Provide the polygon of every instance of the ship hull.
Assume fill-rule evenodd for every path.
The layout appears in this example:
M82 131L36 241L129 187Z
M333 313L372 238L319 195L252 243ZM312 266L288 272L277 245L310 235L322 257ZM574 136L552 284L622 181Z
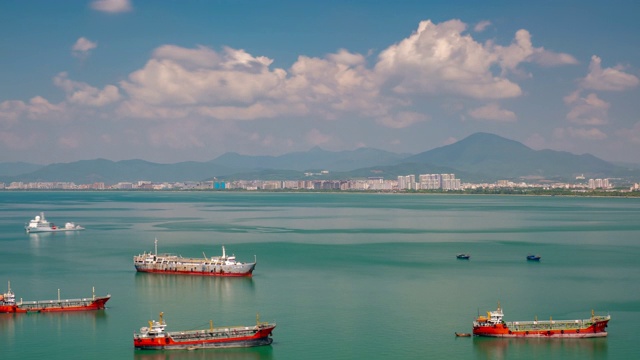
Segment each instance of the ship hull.
M46 229L27 228L26 231L28 233L39 233L58 232L62 232L77 231L84 230L84 228L75 228L69 229L65 228L47 229Z
M111 298L109 296L92 299L54 300L38 301L22 302L21 304L9 305L0 305L0 313L33 313L56 312L66 312L83 311L100 310L105 308L105 304Z

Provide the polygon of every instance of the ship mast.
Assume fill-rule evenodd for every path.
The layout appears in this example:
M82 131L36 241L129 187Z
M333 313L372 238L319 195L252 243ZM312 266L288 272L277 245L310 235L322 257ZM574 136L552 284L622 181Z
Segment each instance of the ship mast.
M154 255L157 255L158 254L157 247L157 239L156 237L154 242L155 246L155 251Z

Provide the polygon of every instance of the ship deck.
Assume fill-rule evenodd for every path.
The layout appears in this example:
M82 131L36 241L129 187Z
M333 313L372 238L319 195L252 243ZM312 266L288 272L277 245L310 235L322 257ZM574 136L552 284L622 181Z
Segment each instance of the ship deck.
M50 300L30 301L23 301L16 304L19 309L29 311L40 311L50 309L60 309L78 307L86 307L90 306L94 303L101 302L107 302L103 299L109 299L109 296L105 297L96 297L95 299L91 298L73 299Z
M515 331L524 331L547 330L567 330L584 329L596 323L609 320L609 318L604 316L599 316L592 319L576 320L555 320L533 321L521 321L507 322L505 323L508 328Z

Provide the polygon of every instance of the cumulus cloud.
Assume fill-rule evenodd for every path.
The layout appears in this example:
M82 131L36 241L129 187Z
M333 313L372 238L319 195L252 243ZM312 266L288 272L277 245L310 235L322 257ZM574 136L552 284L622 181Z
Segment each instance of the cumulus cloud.
M364 56L343 50L320 59L300 56L288 71L279 68L271 69L272 60L266 57L254 56L242 50L225 47L221 53L200 45L192 50L172 45L159 47L143 68L131 74L127 80L119 84L130 97L120 109L121 113L141 117L171 117L192 114L223 120L250 120L285 115L302 115L311 113L335 120L336 113L355 112L372 116L384 114L387 108L384 101L379 99L377 88L370 71L366 69Z
M635 87L638 85L639 81L638 77L624 72L622 67L618 66L613 68L607 68L603 69L601 65L601 59L597 56L593 55L589 67L589 72L585 78L580 83L581 87L585 89L608 91L621 91L630 89Z
M271 71L268 67L272 60L261 57L254 57L241 50L226 48L221 55L208 48L188 49L172 46L159 48L143 68L129 75L128 81L123 81L120 85L129 95L132 101L137 101L154 106L160 105L167 106L212 106L226 104L252 104L270 96L270 92L274 90L285 77L285 70L277 69Z
M11 128L20 121L24 119L40 121L48 121L52 122L62 120L67 120L69 117L68 108L65 103L53 104L46 99L40 96L36 96L26 102L15 100L11 100L0 103L0 125L5 128Z
M91 50L97 48L97 43L91 41L84 37L80 37L72 47L72 54L77 57L84 58L88 56Z
M131 0L95 0L91 3L91 7L96 10L109 13L117 13L128 12L132 10Z
M511 45L506 47L494 45L494 50L499 56L499 60L504 74L508 71L517 72L517 66L524 62L530 62L545 66L553 66L577 64L577 60L572 56L568 54L551 52L546 50L542 47L537 48L533 46L530 33L526 30L522 29L516 32L515 38Z
M516 114L510 110L502 109L499 104L495 103L491 103L486 105L469 111L468 113L471 117L475 119L495 121L500 122L513 122L517 120Z
M86 106L101 107L115 102L119 100L120 96L118 88L112 85L107 85L101 90L84 83L69 80L67 72L62 72L54 77L54 84L65 91L67 95L67 99L69 103Z
M544 65L576 64L575 59L569 55L550 52L541 47L536 48L532 44L529 32L521 29L516 33L514 41L509 46L502 46L489 42L485 44L479 43L466 33L466 24L458 20L451 20L436 25L430 21L422 21L417 30L412 35L382 51L374 71L392 91L399 94L416 93L446 93L480 99L499 99L517 97L522 94L521 87L506 77L509 73L516 72L519 65L525 62L532 62ZM497 66L502 70L499 75L494 74L492 69Z
M494 76L490 68L498 62L498 55L474 40L471 36L463 34L467 25L458 20L451 20L440 24L435 24L430 21L421 21L417 30L412 35L382 51L375 67L375 72L393 92L398 94L417 93L425 93L429 94L442 93L456 94L476 98L505 98L519 96L522 92L518 85L503 77Z
M482 99L499 99L520 96L522 92L519 86L506 76L521 64L531 60L532 54L551 54L543 49L534 47L529 33L523 29L517 32L513 43L508 46L498 46L492 43L481 44L465 33L467 25L458 19L437 24L423 20L413 34L382 51L373 67L368 67L365 55L341 49L322 58L301 56L288 69L272 68L273 60L267 57L253 55L244 50L227 47L219 51L203 46L188 48L172 45L159 46L144 66L133 72L116 86L108 85L101 89L83 83L70 80L66 73L57 74L53 82L67 94L66 104L87 107L102 107L109 104L117 104L117 115L125 117L156 119L179 119L191 116L220 120L245 120L268 119L284 116L314 116L332 120L352 115L376 120L381 126L401 128L429 119L425 115L412 109L413 96L436 95L444 94ZM515 121L516 115L493 104L468 112L474 118L501 121ZM130 9L130 2L95 1L94 8L112 12ZM97 44L81 37L74 46L74 52L85 53L96 48ZM11 111L3 111L5 118L15 117ZM503 69L501 74L493 74L495 67ZM488 22L483 22L478 29L488 26Z
M40 96L36 96L30 100L28 105L26 108L29 118L34 119L46 120L48 118L52 116L59 115L63 115L65 111L65 107L64 104L53 104L44 98Z
M571 122L576 124L596 126L608 123L608 110L611 104L603 100L593 93L588 94L586 97L581 97L579 91L577 91L564 98L565 103L571 107L569 112L566 117Z

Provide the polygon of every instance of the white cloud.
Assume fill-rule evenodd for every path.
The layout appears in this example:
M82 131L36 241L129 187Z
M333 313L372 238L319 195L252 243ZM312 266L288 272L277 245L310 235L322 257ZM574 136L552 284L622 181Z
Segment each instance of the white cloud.
M440 24L435 24L430 21L421 21L417 30L411 36L384 50L379 56L379 60L375 67L375 72L392 91L399 94L418 93L434 94L445 93L461 95L476 98L507 98L521 95L520 87L506 78L494 76L490 68L499 61L498 55L474 40L471 36L463 34L467 26L459 20L451 20Z
M271 60L261 57L255 58L243 51L226 48L223 54L217 54L213 50L202 47L195 49L185 49L171 46L159 48L154 54L154 58L148 61L144 68L129 75L128 81L121 82L121 86L129 95L132 101L158 106L212 106L230 104L252 104L262 99L269 98L272 92L284 80L285 72L279 68L271 72L268 68Z
M100 90L87 84L70 80L66 72L62 72L54 77L54 84L64 90L67 95L67 101L70 103L85 106L101 107L115 102L121 99L118 88L112 85L106 85L104 89Z
M579 63L575 58L568 54L550 52L541 47L537 48L533 46L530 33L526 30L522 29L516 32L515 38L513 43L506 47L495 45L493 50L499 55L499 59L504 75L507 71L516 72L518 65L524 62L531 62L546 66L554 66Z
M28 117L32 119L47 120L53 117L60 116L65 116L65 104L57 104L59 105L52 104L47 100L40 96L36 96L30 100L26 110Z
M515 113L509 110L502 109L499 104L495 103L491 103L486 105L469 111L468 113L472 118L477 119L494 121L501 122L513 122L517 120L517 117Z
M640 80L635 76L622 71L622 67L608 68L602 69L601 64L601 59L597 56L593 55L589 67L589 72L585 78L580 83L581 87L585 89L608 91L620 91L630 89L636 87Z
M550 52L541 47L533 47L530 34L525 30L520 30L516 33L514 42L508 46L502 46L489 42L483 45L474 40L470 35L465 34L466 24L458 20L452 20L435 25L430 21L422 21L417 30L412 35L382 51L375 67L375 72L382 82L394 92L400 94L423 93L430 94L445 93L481 99L501 99L521 96L522 92L519 86L506 77L510 72L518 72L517 67L524 62L533 62L543 65L575 64L575 59L569 55ZM502 70L499 76L495 75L492 70L497 64Z
M594 93L589 94L585 97L581 97L579 91L576 91L564 98L565 103L571 107L571 109L566 117L571 122L577 124L594 126L608 124L608 110L611 104L601 99Z
M96 10L109 13L116 13L127 12L132 10L131 1L129 0L95 0L91 3L91 7Z
M89 40L84 37L80 37L72 47L72 53L74 56L83 58L89 55L91 50L97 48L97 43L93 42Z
M41 96L37 96L30 99L28 103L21 101L11 100L0 103L0 116L1 124L8 128L14 125L22 118L26 118L32 120L51 121L64 120L68 119L67 106L63 103L57 104L53 104Z
M482 32L488 28L488 27L493 24L489 21L485 20L477 23L474 27L474 31L477 32Z
M255 57L242 50L226 48L220 53L202 46L191 50L172 45L159 47L143 68L131 74L128 79L120 84L130 98L119 111L130 116L151 117L171 117L192 114L223 120L249 120L279 116L313 114L334 120L339 113L352 112L373 116L385 114L391 101L380 99L370 71L366 69L364 56L342 50L323 59L300 56L287 73L284 69L270 69L271 59L264 57ZM178 107L183 111L175 111Z

